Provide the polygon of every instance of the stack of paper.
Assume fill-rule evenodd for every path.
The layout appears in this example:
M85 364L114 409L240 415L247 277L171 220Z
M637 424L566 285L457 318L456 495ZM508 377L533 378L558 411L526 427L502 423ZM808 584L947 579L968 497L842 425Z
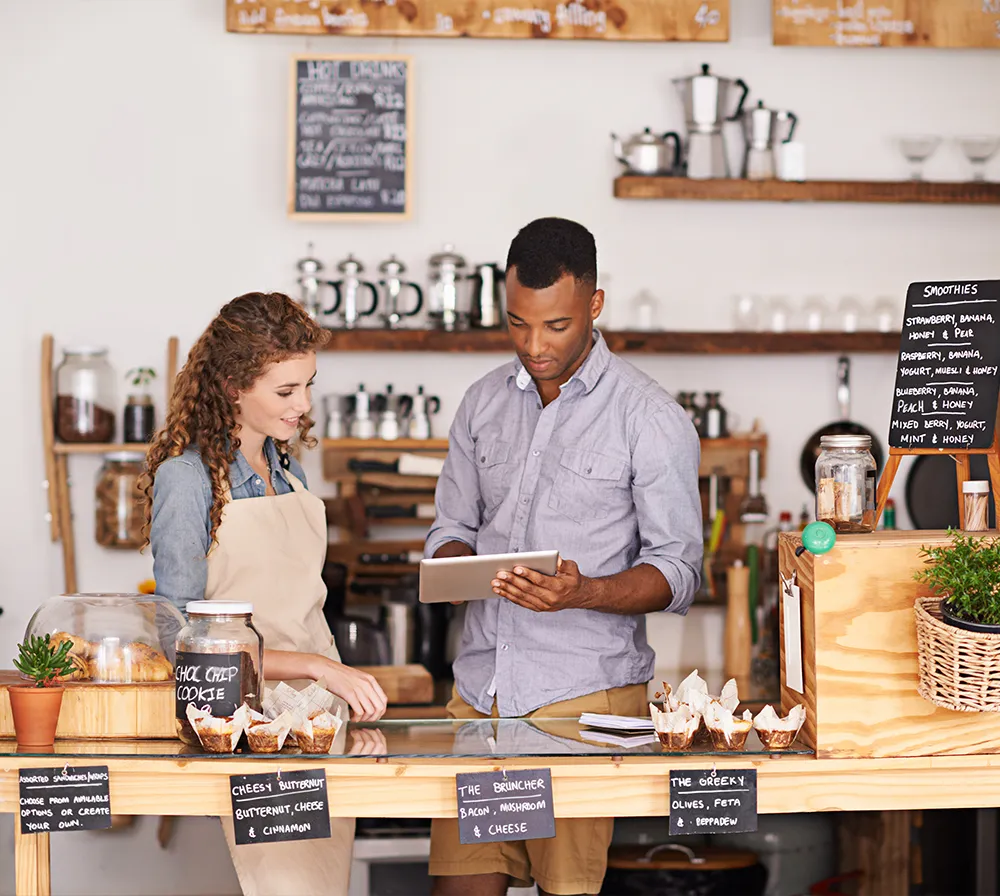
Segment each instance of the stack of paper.
M583 713L579 721L582 726L610 731L638 733L654 733L654 726L651 718L632 717L592 713Z

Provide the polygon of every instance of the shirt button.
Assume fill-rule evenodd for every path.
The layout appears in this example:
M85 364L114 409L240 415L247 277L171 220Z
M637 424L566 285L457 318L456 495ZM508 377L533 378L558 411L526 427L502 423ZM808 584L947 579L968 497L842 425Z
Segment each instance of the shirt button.
M540 451L538 450L533 450L532 454L536 457L540 455Z
M260 480L259 478L255 480L255 484L260 485L262 484L261 478Z
M592 472L592 468L591 467L587 467L589 468L586 468L586 473L589 474Z
M528 497L522 497L521 502L522 500L522 504L527 504L529 500Z
M503 644L502 646L502 650L505 651L509 650L508 649L508 645L507 644Z
M485 455L480 457L480 461L483 463L485 463L486 459Z

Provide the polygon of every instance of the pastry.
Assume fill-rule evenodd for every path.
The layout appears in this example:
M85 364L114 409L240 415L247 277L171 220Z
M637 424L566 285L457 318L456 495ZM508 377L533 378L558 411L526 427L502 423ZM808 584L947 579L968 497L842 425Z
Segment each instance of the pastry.
M73 672L56 678L56 682L80 681L85 679L89 676L88 661L94 645L90 642L79 637L65 632L57 631L50 636L50 644L57 648L64 642L69 641L71 645L68 655L74 666Z

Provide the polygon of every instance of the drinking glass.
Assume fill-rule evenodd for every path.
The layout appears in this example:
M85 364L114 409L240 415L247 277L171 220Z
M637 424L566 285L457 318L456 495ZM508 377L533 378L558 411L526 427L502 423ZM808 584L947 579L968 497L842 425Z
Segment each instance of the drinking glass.
M876 299L872 308L872 313L876 330L885 333L897 331L901 326L900 306L893 297L883 296Z
M760 330L760 301L758 296L752 295L735 295L733 299L733 325L735 330L753 332Z
M786 332L790 329L791 308L787 298L779 295L771 297L768 302L767 311L767 318L768 328L773 332Z
M802 329L809 332L821 332L825 327L828 314L828 308L822 296L814 295L805 298L801 311Z
M835 317L835 328L843 332L856 332L863 329L863 305L857 297L851 296L845 296L839 301Z
M973 172L972 181L981 182L986 180L985 172L986 166L1000 148L1000 137L991 136L958 137L957 141L963 153L972 166Z
M911 180L923 180L923 165L934 153L942 141L940 137L927 135L916 135L898 138L899 147L903 155L911 164Z

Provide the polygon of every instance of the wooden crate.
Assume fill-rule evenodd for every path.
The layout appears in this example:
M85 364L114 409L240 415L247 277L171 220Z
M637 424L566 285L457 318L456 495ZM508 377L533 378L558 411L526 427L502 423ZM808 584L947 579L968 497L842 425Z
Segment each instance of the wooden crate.
M806 552L795 558L795 548L802 542L798 533L782 533L779 538L779 566L786 579L795 570L801 591L802 645L805 695L787 687L784 627L784 592L781 598L781 692L784 711L801 702L808 712L801 739L814 748L820 758L958 755L1000 752L1000 713L962 713L941 709L924 700L917 691L918 670L914 599L929 592L913 580L913 573L923 566L919 554L922 545L942 545L950 540L944 531L893 531L868 535L839 536L833 550L820 558Z
M76 739L161 739L175 737L175 690L172 682L133 684L92 684L77 682L66 684L56 737ZM430 704L434 698L434 682L426 667L415 665L359 667L374 676L382 687L390 704ZM15 671L0 671L0 738L15 737L8 693L9 686L23 681Z

